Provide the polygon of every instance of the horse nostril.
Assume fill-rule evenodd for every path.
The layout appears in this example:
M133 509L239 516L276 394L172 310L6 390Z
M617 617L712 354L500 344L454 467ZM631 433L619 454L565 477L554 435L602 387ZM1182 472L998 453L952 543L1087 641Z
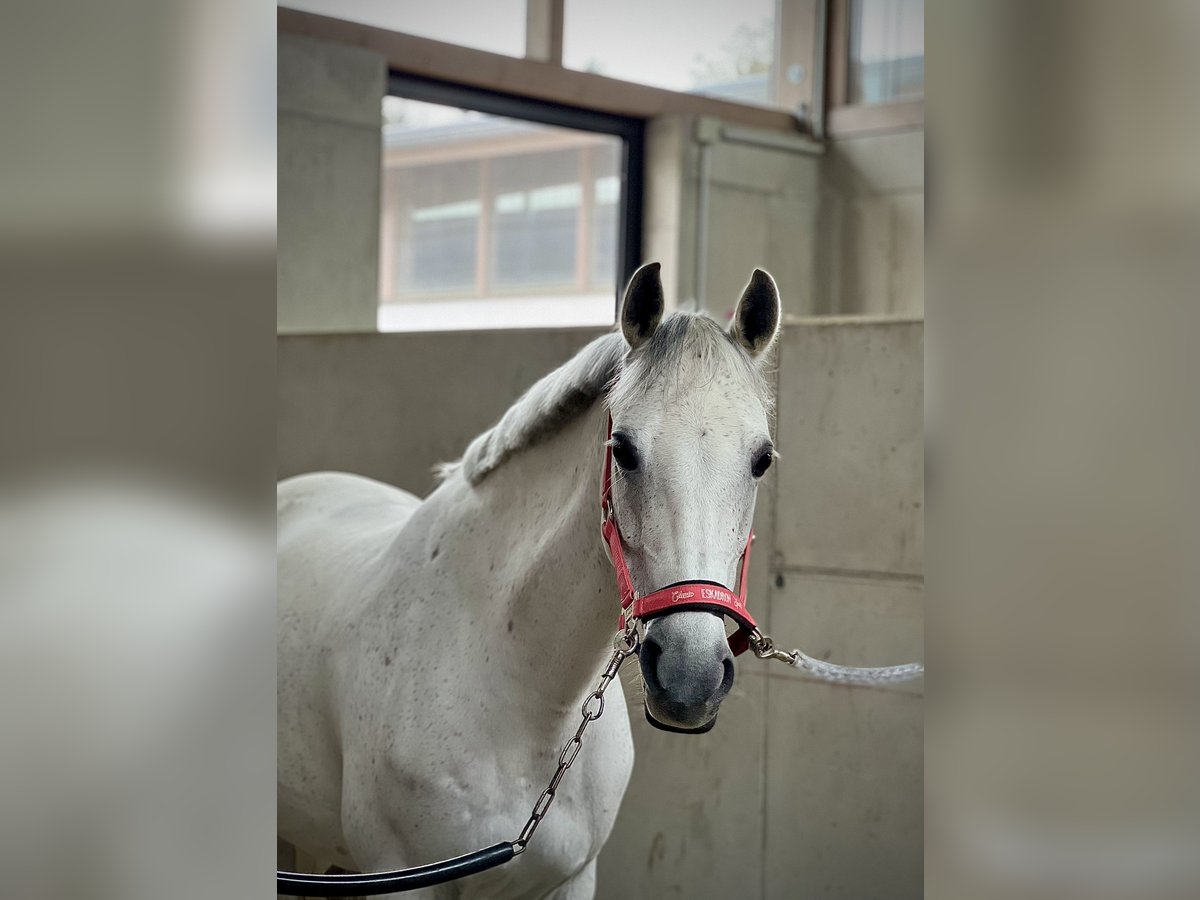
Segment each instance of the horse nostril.
M664 690L658 673L658 663L662 654L662 646L652 637L648 635L643 640L639 653L642 673L644 679L651 690L660 693Z
M723 698L728 695L733 685L735 676L735 670L733 661L731 657L727 656L723 660L723 666L724 672L718 695Z

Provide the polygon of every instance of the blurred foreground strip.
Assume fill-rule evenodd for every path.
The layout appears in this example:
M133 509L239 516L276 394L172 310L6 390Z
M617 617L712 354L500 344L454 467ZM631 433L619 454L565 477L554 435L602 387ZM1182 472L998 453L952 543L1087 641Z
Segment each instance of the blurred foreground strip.
M0 894L25 898L140 898L209 896L217 886L238 896L269 896L271 887L273 780L273 551L270 535L251 529L238 518L175 490L94 476L0 494L0 754Z
M1197 340L1200 324L1200 4L1182 2L938 2L926 4L930 154L927 444L928 648L926 777L927 895L932 898L1192 898L1200 896L1200 461Z
M7 4L0 25L0 421L0 897L25 900L271 897L274 848L273 444L275 7L262 4L126 0L111 5L78 2Z

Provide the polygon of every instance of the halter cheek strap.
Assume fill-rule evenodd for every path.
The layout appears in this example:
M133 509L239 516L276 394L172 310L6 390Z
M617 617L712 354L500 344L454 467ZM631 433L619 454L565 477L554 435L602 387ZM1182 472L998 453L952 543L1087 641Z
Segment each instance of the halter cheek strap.
M706 611L731 618L739 627L729 638L729 646L736 657L749 647L749 636L758 626L746 607L748 584L750 550L755 537L752 529L741 556L739 568L739 586L737 594L722 585L709 581L684 581L668 586L643 597L636 592L623 552L623 544L612 501L612 454L611 441L612 421L610 416L608 422L608 439L605 443L601 498L601 534L616 574L621 606L619 626L623 631L629 615L644 621L655 617L682 610Z

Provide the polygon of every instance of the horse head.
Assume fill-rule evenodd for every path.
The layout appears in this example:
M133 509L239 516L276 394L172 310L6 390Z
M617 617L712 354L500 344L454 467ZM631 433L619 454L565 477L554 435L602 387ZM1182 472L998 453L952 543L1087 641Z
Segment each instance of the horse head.
M679 312L664 319L664 295L657 262L639 268L628 285L619 322L629 349L608 398L611 417L612 497L630 576L641 594L681 583L708 582L736 590L740 563L751 527L758 484L776 456L770 436L771 393L763 363L777 334L781 315L778 291L769 273L755 269L726 329L709 317ZM724 618L712 612L685 609L658 615L646 622L639 653L648 716L655 725L692 732L709 730L734 681L733 657L727 642Z

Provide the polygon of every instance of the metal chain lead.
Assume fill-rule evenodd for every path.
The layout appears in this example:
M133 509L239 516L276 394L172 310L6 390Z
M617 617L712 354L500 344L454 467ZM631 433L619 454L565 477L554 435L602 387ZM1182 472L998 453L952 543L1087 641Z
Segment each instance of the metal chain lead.
M611 683L616 679L620 668L626 659L635 654L638 642L635 620L631 617L628 621L625 629L617 634L614 640L614 652L601 677L597 687L585 700L582 706L582 719L576 732L562 747L557 768L548 785L535 803L531 813L514 844L514 855L524 852L538 826L549 810L555 798L557 790L566 772L572 765L581 750L584 734L590 723L600 718L604 710L604 693Z
M615 636L613 654L603 672L596 689L585 699L581 711L582 719L575 733L562 747L555 773L537 800L517 839L513 843L515 856L525 851L537 828L551 807L562 779L577 757L582 747L584 734L590 723L600 718L604 710L604 693L616 678L624 661L636 653L638 642L637 621L630 616L624 630ZM806 671L817 678L835 683L869 685L910 680L923 675L924 667L919 664L872 668L841 666L811 658L799 650L785 651L776 649L773 640L756 629L750 635L749 644L759 659L775 659Z
M925 671L923 665L917 663L886 667L860 667L842 666L814 659L798 649L786 651L776 649L773 640L756 629L750 634L749 642L756 656L761 659L774 659L805 671L815 677L825 681L844 684L873 685L906 681L921 677Z

